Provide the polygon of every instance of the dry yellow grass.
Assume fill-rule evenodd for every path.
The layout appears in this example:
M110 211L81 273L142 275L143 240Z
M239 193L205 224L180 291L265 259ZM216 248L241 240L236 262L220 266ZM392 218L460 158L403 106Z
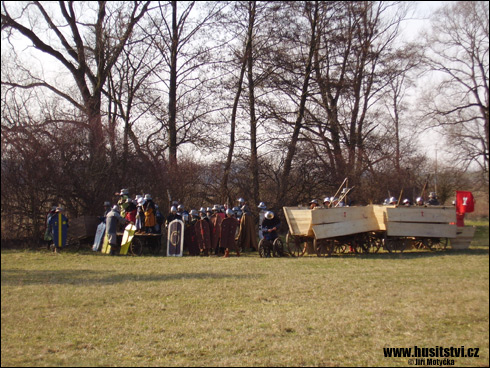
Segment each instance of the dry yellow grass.
M1 329L2 366L317 366L408 366L408 358L384 358L383 347L461 347L479 347L480 358L455 358L456 366L489 366L489 261L488 246L463 252L422 252L358 256L346 255L323 258L312 257L262 259L255 255L228 259L214 258L118 257L68 253L57 255L40 252L2 252Z

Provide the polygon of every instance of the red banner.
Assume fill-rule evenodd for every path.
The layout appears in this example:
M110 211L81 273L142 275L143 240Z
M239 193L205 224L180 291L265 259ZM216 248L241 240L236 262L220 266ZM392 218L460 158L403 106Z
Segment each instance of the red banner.
M473 192L463 191L456 191L456 211L458 214L462 214L469 213L474 211L474 199L472 193Z

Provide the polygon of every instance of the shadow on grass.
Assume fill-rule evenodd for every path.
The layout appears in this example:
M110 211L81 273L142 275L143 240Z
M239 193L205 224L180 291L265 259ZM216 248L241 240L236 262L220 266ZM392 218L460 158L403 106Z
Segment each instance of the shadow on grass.
M183 280L188 281L228 279L243 279L260 277L260 275L254 275L244 274L240 275L234 274L210 273L193 273L155 274L126 274L118 272L104 271L96 271L84 269L72 270L18 270L20 269L6 270L2 269L1 274L1 286L40 285L78 285L91 286L111 284L120 284L130 282L169 282L177 280Z

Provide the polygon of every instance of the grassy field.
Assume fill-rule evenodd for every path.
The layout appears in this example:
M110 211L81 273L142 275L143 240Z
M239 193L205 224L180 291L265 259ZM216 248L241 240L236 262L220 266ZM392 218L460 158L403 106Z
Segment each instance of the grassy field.
M391 254L359 255L347 254L324 258L317 257L260 259L255 252L239 258L108 257L99 254L66 252L58 255L43 251L1 251L1 366L409 366L408 358L385 358L383 348L413 348L452 347L479 348L479 358L454 358L455 366L489 366L489 257L488 222L478 230L478 236L470 250L437 252L419 251Z

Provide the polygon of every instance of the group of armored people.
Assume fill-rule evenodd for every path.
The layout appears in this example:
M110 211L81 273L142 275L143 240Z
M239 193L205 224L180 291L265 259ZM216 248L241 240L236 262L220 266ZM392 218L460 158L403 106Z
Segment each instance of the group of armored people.
M438 201L436 192L429 192L429 198L426 202L422 197L417 197L417 198L414 204L407 198L402 201L401 205L408 207L413 205L417 206L436 206L440 205L439 201ZM323 202L323 206L321 206L318 200L314 199L310 201L310 209L321 208L325 208L344 207L345 203L341 199L334 197L326 197ZM389 198L385 199L383 205L399 205L398 201L394 196ZM453 201L453 205L456 203Z
M189 212L185 210L184 205L174 201L167 216L164 216L150 194L138 195L133 199L129 196L129 189L122 189L114 194L120 197L117 204L113 205L108 201L104 202L104 214L98 218L106 224L106 236L111 247L110 255L119 254L120 247L117 237L117 232L129 223L134 224L136 228L136 233L159 234L174 220L182 220L185 226L184 237L184 246L190 255L202 255L207 256L211 254L229 256L230 251L235 251L238 257L241 251L248 249L258 250L258 241L264 239L273 242L278 236L277 232L280 226L280 220L272 211L268 211L264 201L257 206L259 210L258 235L250 209L242 197L237 200L238 205L232 208L217 204L212 207L202 207L198 210L193 209ZM54 229L59 222L68 227L68 219L64 216L62 207L53 207L47 216L45 240L52 240L56 235ZM334 197L325 197L322 208L316 198L310 201L310 209L341 207L345 206L342 200ZM415 206L439 205L436 193L431 191L427 203L420 197L416 199ZM384 205L398 205L396 198L392 197L384 201ZM202 241L201 235L205 233L210 233L210 242ZM55 252L59 252L60 248L55 241L50 248ZM402 206L412 206L410 199L404 199ZM222 232L223 228L233 233L226 236ZM222 226L224 219L230 219L225 222L228 226Z
M230 251L235 251L238 257L241 250L257 250L257 233L250 209L243 198L237 199L238 205L230 209L223 205L216 205L212 207L201 207L199 211L193 208L190 212L185 210L184 205L174 201L168 214L164 216L150 194L138 195L133 199L129 196L129 189L123 189L115 194L119 196L118 204L111 206L110 202L104 202L105 212L99 219L106 222L106 235L111 248L110 255L119 254L120 245L117 240L117 233L120 228L130 223L136 226L136 233L161 234L164 228L168 228L169 224L176 219L181 220L184 224L184 247L190 255L200 255L207 256L213 254L229 257ZM266 205L262 202L258 205L260 218L258 236L259 240L263 238L273 241L276 237L281 222L272 211L267 211ZM209 241L204 241L202 237L204 233L209 233ZM225 229L233 234L223 235ZM224 221L229 226L221 226Z

